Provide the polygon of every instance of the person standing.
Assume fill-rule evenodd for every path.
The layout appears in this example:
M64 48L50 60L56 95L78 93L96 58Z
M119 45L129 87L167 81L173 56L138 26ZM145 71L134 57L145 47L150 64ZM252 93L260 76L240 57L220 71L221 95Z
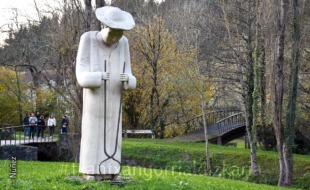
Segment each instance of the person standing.
M34 113L31 113L31 116L29 118L29 122L30 130L29 137L30 139L34 139L35 133L35 129L37 125L37 118L36 118Z
M54 116L52 115L51 115L48 120L47 124L49 127L50 134L50 138L52 138L53 137L56 125L56 120Z
M63 134L67 134L67 129L69 122L68 118L66 117L68 116L64 116L61 122L61 127L62 125L61 132Z
M35 114L36 119L37 117L37 123L40 119L40 114L38 110ZM39 131L38 126L36 126L34 130L35 134L35 136L38 136L38 131L39 133L38 129Z
M38 139L41 133L41 138L45 137L44 136L45 127L45 123L44 116L40 116L40 118L38 122L38 126L36 127L38 127L38 131L37 135Z
M29 121L29 117L30 117L28 112L27 111L23 120L24 130L24 135L27 139L29 136L30 132Z

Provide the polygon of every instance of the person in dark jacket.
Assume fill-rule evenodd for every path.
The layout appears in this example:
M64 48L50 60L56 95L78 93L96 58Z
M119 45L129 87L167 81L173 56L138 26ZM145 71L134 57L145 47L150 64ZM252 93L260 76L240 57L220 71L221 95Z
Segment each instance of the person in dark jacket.
M35 114L36 119L37 117L37 123L39 121L41 116L39 111L38 110ZM36 126L34 131L37 137L39 136L38 131L38 127Z
M25 138L28 138L30 133L29 120L29 114L28 111L25 115L24 119L23 120L24 130L24 134Z
M41 138L45 137L44 136L45 127L45 123L44 116L40 116L38 123L38 131L37 135L38 139L41 133Z
M61 127L62 125L61 132L63 134L67 134L67 129L69 122L68 118L66 117L68 116L64 116L61 122Z

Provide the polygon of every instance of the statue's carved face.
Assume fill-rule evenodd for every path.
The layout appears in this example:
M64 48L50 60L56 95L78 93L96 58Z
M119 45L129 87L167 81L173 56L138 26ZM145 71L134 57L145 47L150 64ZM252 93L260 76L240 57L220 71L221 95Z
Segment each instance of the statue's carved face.
M123 34L123 30L108 28L108 27L103 29L103 39L105 43L110 45L113 44L117 43L122 36Z

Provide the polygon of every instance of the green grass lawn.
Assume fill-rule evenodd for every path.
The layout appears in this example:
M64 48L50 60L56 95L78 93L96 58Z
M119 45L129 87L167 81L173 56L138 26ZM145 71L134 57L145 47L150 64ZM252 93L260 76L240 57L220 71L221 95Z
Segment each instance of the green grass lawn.
M205 152L205 143L201 142L197 143L181 142L175 142L167 140L155 139L144 139L124 138L123 141L123 147L127 149L142 148L140 147L149 148L160 148L158 149L165 148L178 150L182 150L194 152ZM241 144L236 147L229 147L210 144L210 148L211 154L218 154L218 153L238 155L249 155L249 149L241 148ZM278 156L277 152L270 151L266 151L258 150L256 155L263 156L264 156L277 159L279 157ZM299 155L295 154L294 159L298 161L308 161L310 164L310 155Z
M122 153L123 163L141 167L124 167L121 174L124 179L129 179L121 189L279 189L275 186L262 185L267 184L276 185L278 177L278 156L276 152L266 151L258 151L258 164L262 175L258 178L254 178L250 175L249 168L250 167L249 150L239 147L229 147L214 145L210 145L212 167L212 171L205 172L205 143L194 143L174 142L170 140L148 139L123 139ZM118 185L112 185L107 182L103 182L99 183L74 180L67 176L78 176L78 165L75 163L18 161L17 168L17 178L13 180L9 177L10 170L9 166L12 161L6 160L0 160L0 190L5 189L87 189L119 189ZM310 189L310 155L294 155L294 177L293 188ZM255 182L256 184L247 182Z
M8 189L31 190L49 190L47 189L71 190L78 189L76 190L105 189L110 189L155 190L155 189L162 190L184 189L188 190L192 189L199 190L246 190L255 190L262 189L266 190L279 189L283 189L277 187L225 179L203 176L205 175L199 175L163 170L150 169L134 167L123 167L121 175L126 183L121 186L115 185L108 182L104 182L82 181L72 178L72 176L79 176L78 169L78 164L74 163L52 162L26 161L18 161L17 164L16 171L17 175L15 179L10 179L10 160L0 160L0 190Z
M174 142L169 140L149 139L124 139L122 153L123 157L129 160L135 160L136 164L143 167L147 167L199 174L205 174L205 143L194 143ZM227 147L210 144L212 170L207 173L210 176L232 179L258 183L265 184L277 185L279 165L277 152L269 151L264 151L258 150L257 157L259 167L261 174L259 178L253 178L250 174L250 154L249 149L247 149L236 147ZM310 155L294 155L294 175L293 186L297 188L310 189Z

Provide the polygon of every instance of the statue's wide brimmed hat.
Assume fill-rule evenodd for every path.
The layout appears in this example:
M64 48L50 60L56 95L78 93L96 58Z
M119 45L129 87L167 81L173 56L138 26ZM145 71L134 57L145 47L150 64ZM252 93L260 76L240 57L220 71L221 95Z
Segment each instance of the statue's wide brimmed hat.
M96 11L95 11L97 19L104 24L109 27L114 29L129 30L130 30L135 27L135 23L133 18L131 14L116 7L110 6L103 6L105 7L97 8Z

